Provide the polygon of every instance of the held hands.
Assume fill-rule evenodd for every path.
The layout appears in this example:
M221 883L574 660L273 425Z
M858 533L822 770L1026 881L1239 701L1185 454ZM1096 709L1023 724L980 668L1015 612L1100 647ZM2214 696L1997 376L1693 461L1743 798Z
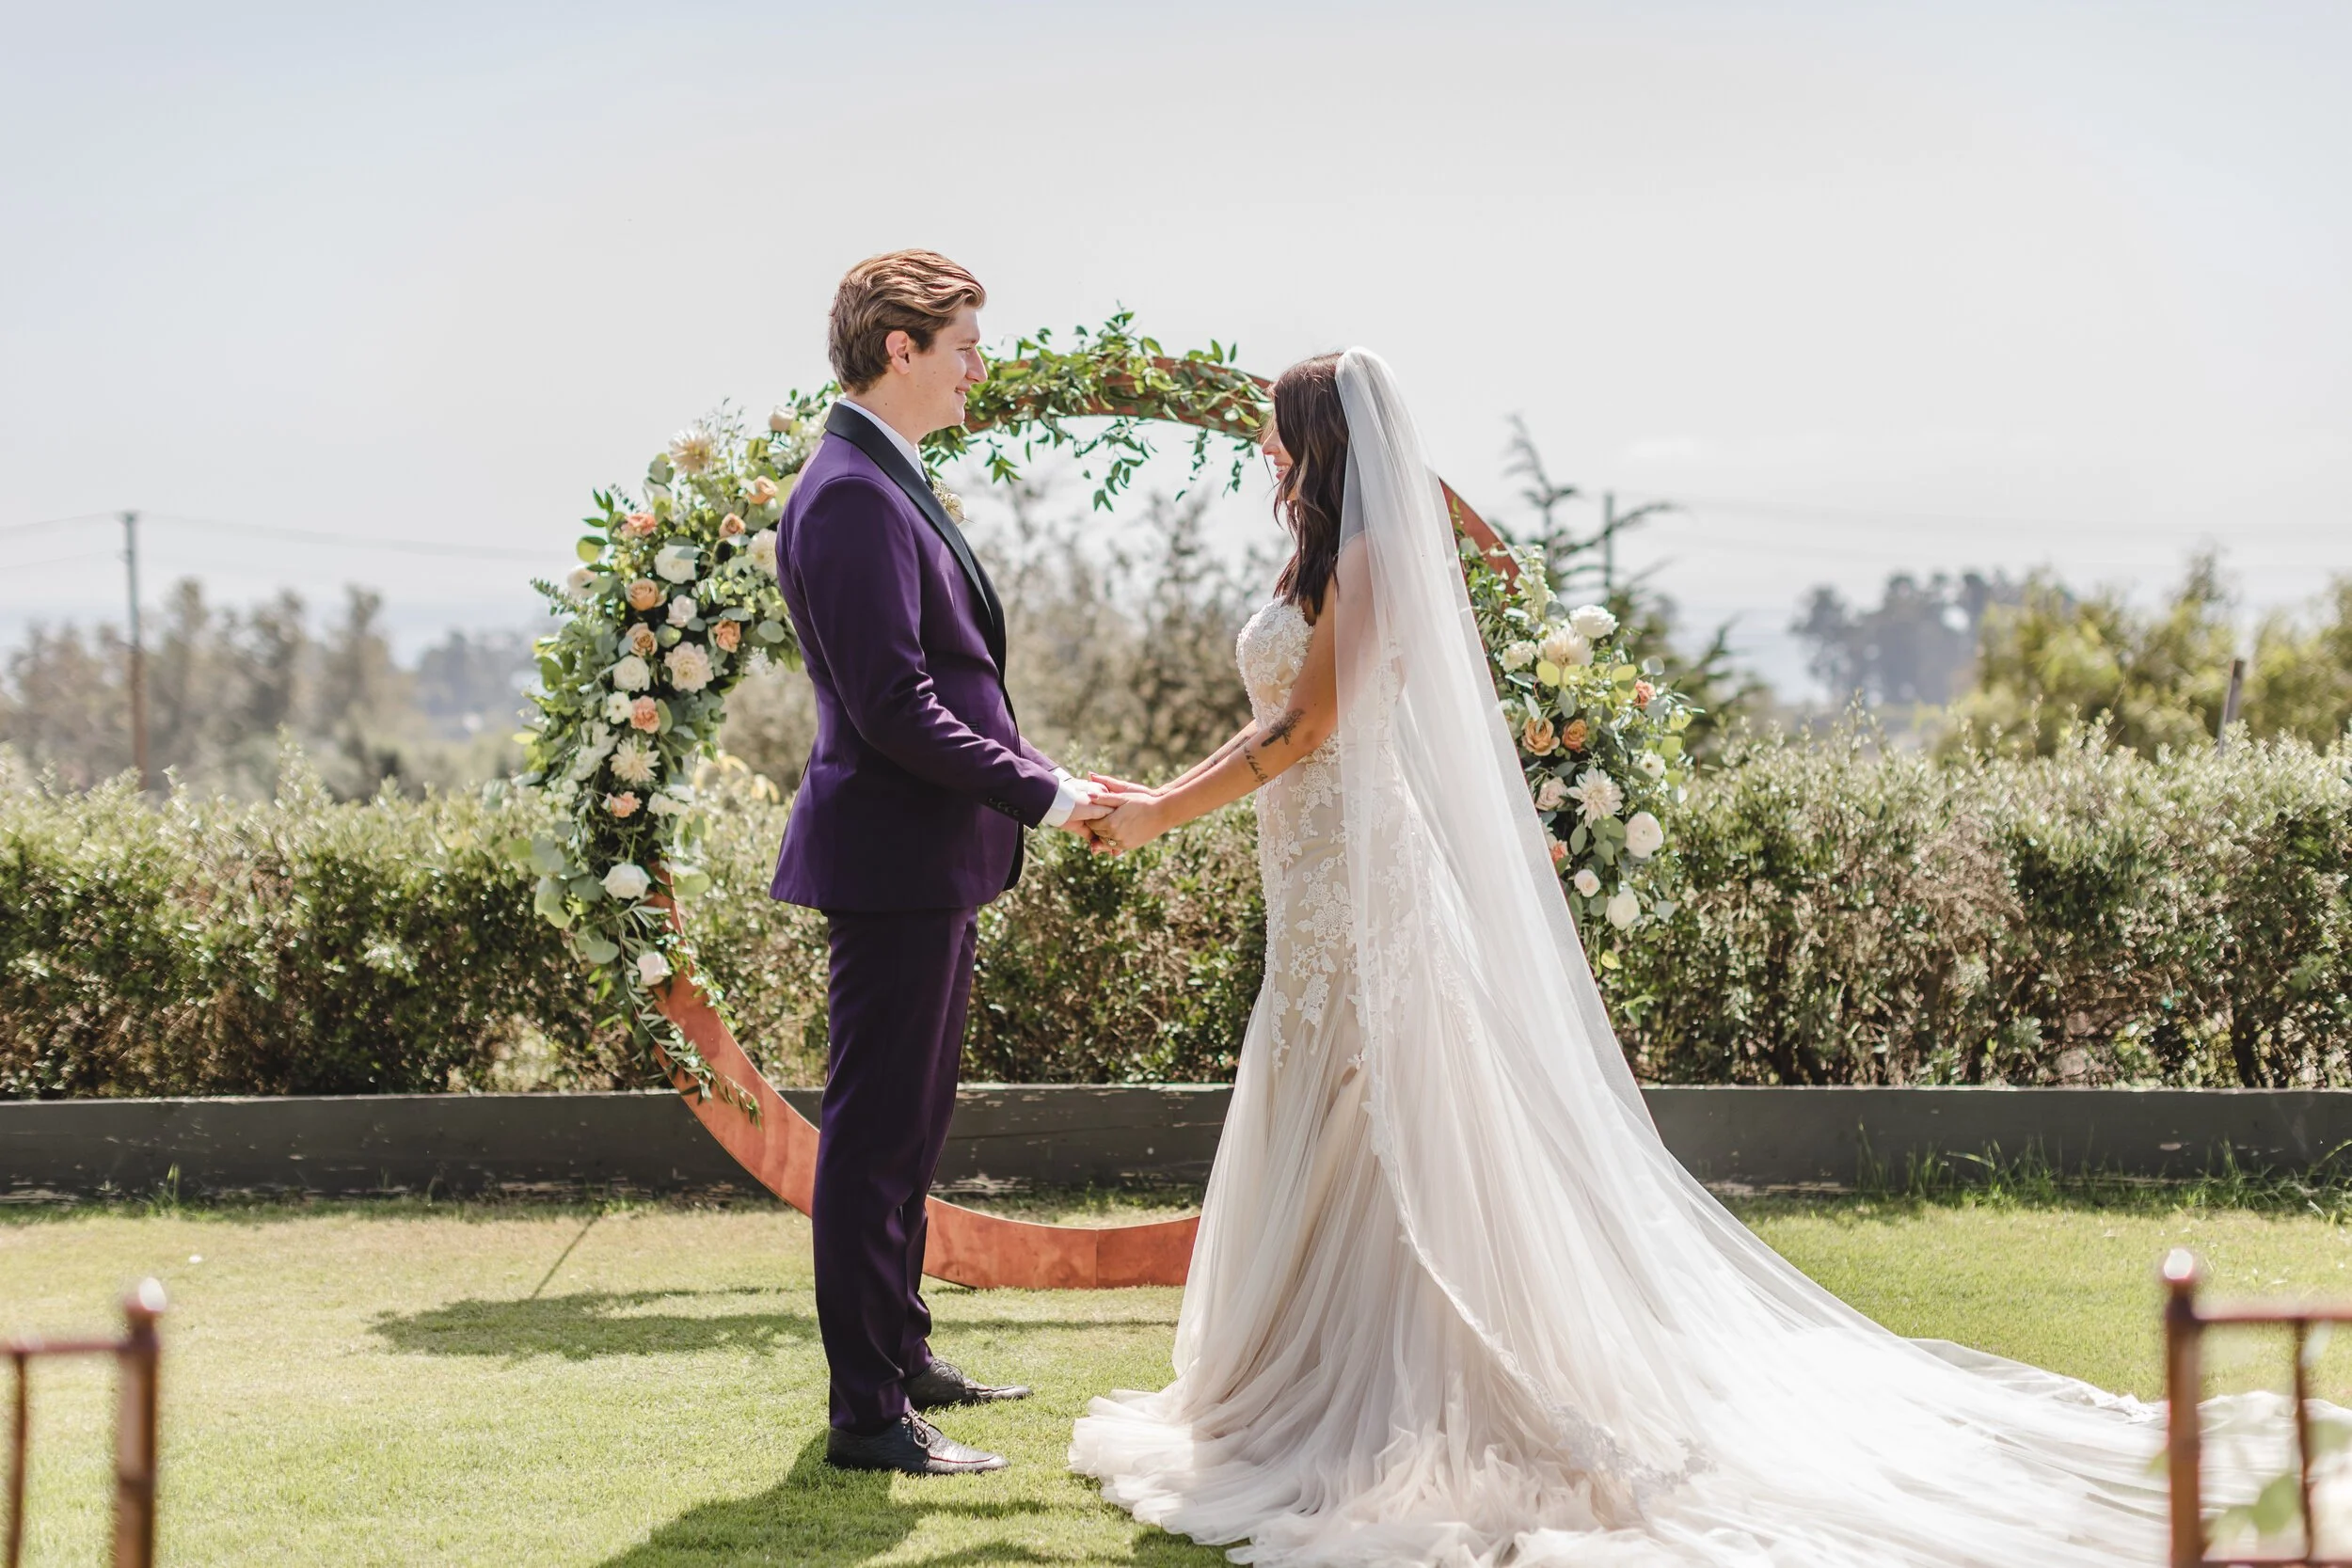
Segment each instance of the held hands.
M1139 847L1163 833L1170 826L1162 798L1152 788L1106 775L1093 774L1089 777L1097 789L1091 803L1104 812L1089 824L1096 852L1116 855Z
M1161 796L1148 786L1101 774L1092 774L1082 787L1087 791L1058 827L1086 841L1094 852L1116 855L1148 843L1172 826Z

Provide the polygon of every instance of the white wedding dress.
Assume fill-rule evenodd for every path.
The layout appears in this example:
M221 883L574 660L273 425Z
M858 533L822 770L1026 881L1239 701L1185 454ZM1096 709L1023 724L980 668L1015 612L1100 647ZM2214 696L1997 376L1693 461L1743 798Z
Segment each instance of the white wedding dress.
M1341 363L1352 448L1338 594L1341 721L1332 740L1258 796L1268 960L1205 1202L1167 1388L1098 1398L1075 1428L1070 1462L1137 1517L1268 1565L1656 1565L1660 1568L2109 1568L2162 1562L2161 1408L1947 1343L1905 1340L1855 1313L1772 1253L1682 1170L1660 1142L1610 1027L1553 873L1486 675L1441 499L1386 365L1358 350ZM1309 642L1304 617L1279 601L1258 611L1238 640L1240 671L1262 721L1279 714ZM2265 1441L2239 1465L2219 1463L2211 1494L2234 1500L2286 1451Z

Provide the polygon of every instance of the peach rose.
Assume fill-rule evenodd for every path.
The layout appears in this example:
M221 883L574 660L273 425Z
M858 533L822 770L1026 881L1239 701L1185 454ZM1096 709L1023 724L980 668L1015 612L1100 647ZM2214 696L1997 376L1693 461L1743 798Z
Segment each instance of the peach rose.
M1635 683L1633 690L1634 699L1638 705L1645 709L1656 696L1656 689L1653 684L1646 680L1640 680Z
M765 476L760 476L754 480L749 491L755 505L764 505L773 500L779 493L779 488L773 480Z
M661 602L664 593L660 585L649 578L641 578L631 582L627 591L628 601L631 608L641 611L650 610Z
M746 530L746 525L741 517L730 512L723 517L720 527L721 536L731 538L742 534Z
M1585 721L1579 719L1568 723L1561 738L1562 745L1571 752L1581 752L1586 745L1590 736Z
M623 531L632 537L642 538L651 534L659 524L654 514L644 512L627 514L622 526Z
M1563 863L1569 853L1568 845L1555 839L1549 846L1550 858L1555 867Z
M636 794L626 791L606 797L605 806L614 818L626 818L636 813L641 803Z
M653 731L659 728L660 719L658 704L652 696L639 696L632 702L629 721L632 727L641 731Z
M722 620L712 630L712 641L723 651L730 653L737 651L741 640L741 623L730 620Z
M658 639L650 626L640 623L631 626L627 635L627 645L631 653L649 658L658 649Z
M1548 719L1539 718L1528 721L1522 731L1522 739L1525 750L1535 756L1549 754L1556 746L1558 737L1551 722Z

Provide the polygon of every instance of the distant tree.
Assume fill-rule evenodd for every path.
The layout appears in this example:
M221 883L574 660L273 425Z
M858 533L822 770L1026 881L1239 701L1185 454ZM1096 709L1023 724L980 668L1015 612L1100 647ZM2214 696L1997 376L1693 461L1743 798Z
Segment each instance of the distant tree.
M193 578L169 588L155 620L146 662L151 764L198 788L250 799L271 794L277 785L282 736L301 744L327 785L342 799L364 798L389 783L404 790L471 783L512 768L519 753L511 743L517 672L530 669L528 639L521 635L470 641L461 632L427 653L418 674L398 665L383 626L380 595L350 589L341 618L314 635L301 599L288 593L242 611L213 607ZM126 643L117 627L103 625L87 633L71 626L35 628L8 657L0 689L0 742L72 787L87 788L131 768ZM438 705L461 684L497 721L437 726L441 714L420 706L421 695ZM504 687L503 701L481 696L485 687Z
M1968 733L1961 743L1984 746L1997 735L2004 749L2050 752L2075 722L2099 722L2115 743L2143 752L2213 744L2225 703L2231 666L2241 646L2228 591L2215 556L2195 557L2180 587L2155 610L2139 610L2113 592L2079 598L2047 577L2029 578L2020 603L1996 610L1985 619L1975 686L1953 708ZM2253 736L2296 736L2323 746L2341 735L2352 718L2352 578L2337 579L2309 619L2282 610L2266 617L2258 629L2239 716Z
M442 738L460 739L486 732L501 733L515 729L524 708L521 693L536 676L532 634L525 631L473 633L453 629L440 641L422 650L414 673L413 690L417 705Z
M2249 728L2254 736L2295 735L2321 743L2352 726L2352 577L2339 577L2318 602L2312 623L2308 626L2289 611L2275 611L2261 623L2249 678L2244 712Z
M1830 585L1815 587L1790 630L1809 647L1808 665L1836 707L1858 699L1869 706L1942 706L1966 689L1972 672L1979 626L1993 605L2018 603L2023 589L2005 576L1968 572L1956 578L1941 572L1923 580L1909 572L1890 575L1877 607L1856 610Z

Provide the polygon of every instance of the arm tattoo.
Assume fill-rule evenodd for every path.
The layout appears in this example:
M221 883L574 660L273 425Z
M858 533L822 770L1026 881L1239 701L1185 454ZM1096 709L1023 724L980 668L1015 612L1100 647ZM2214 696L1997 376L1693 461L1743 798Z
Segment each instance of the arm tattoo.
M1269 781L1246 743L1241 753L1246 764L1257 781L1258 785L1263 786Z
M1267 727L1261 737L1262 744L1288 743L1303 715L1301 710L1294 708L1285 712L1282 717Z

